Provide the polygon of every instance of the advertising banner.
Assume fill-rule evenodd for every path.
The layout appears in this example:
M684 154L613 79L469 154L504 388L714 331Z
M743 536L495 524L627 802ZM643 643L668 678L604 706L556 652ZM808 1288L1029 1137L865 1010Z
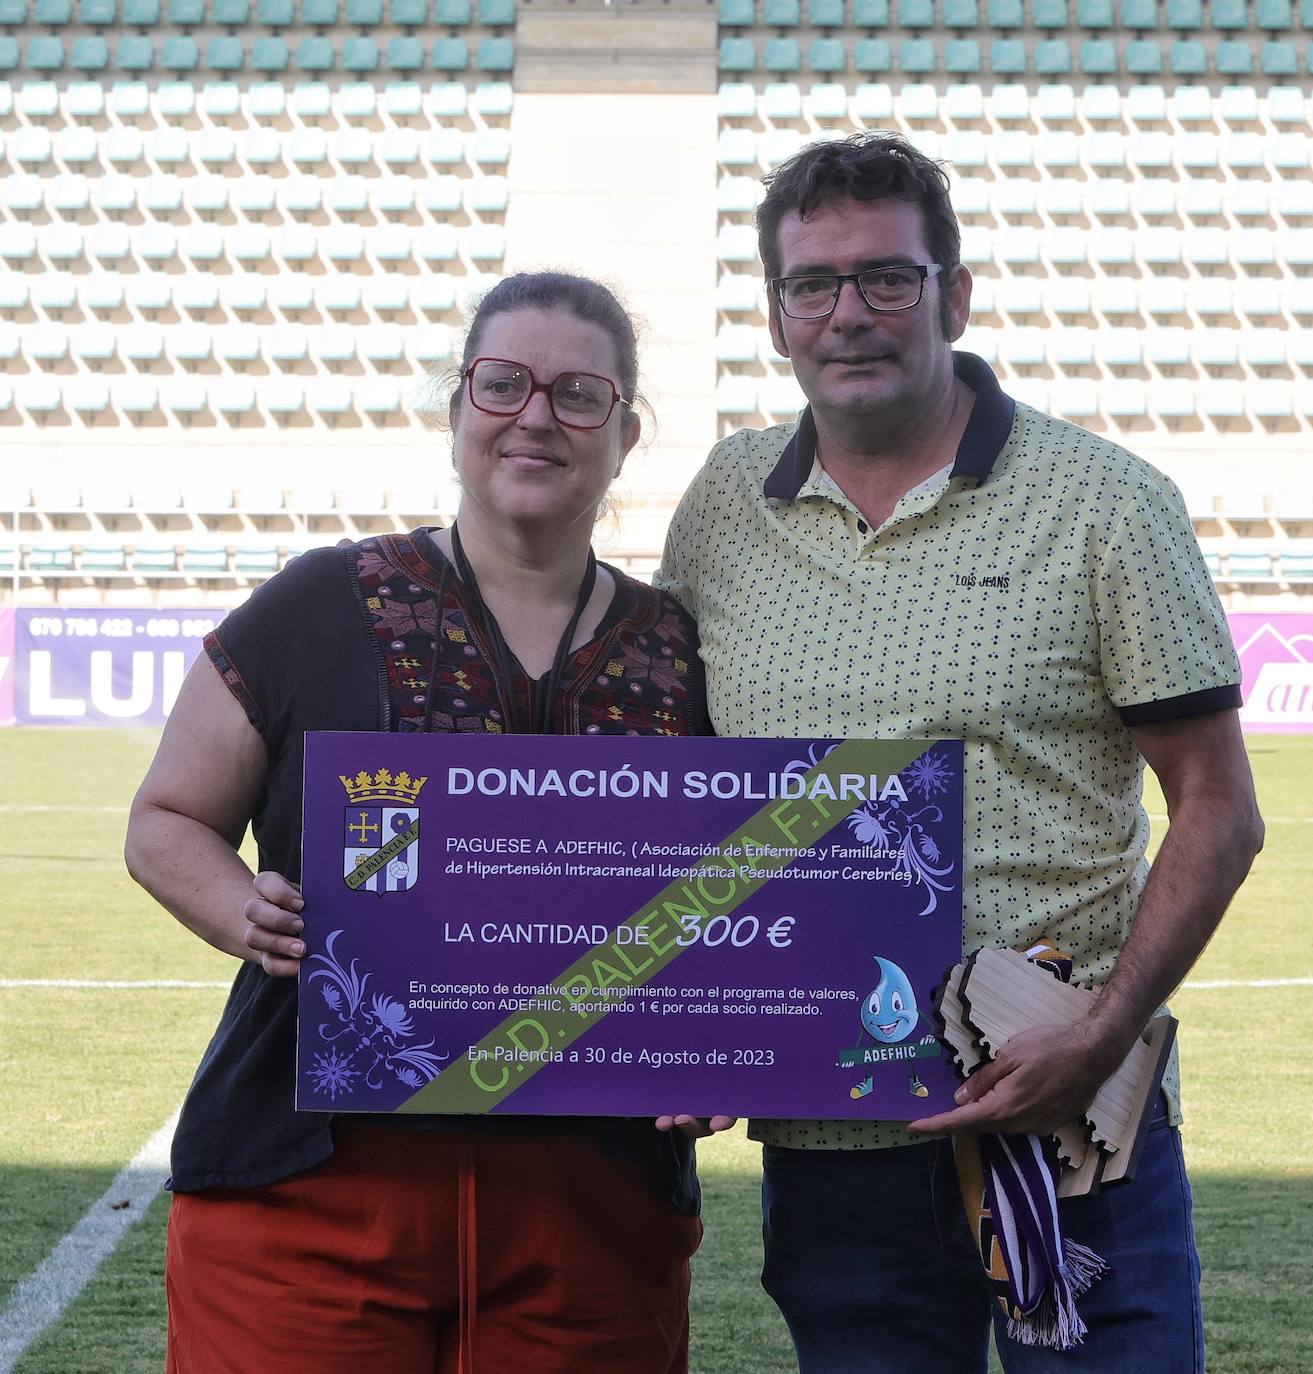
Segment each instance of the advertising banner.
M12 725L14 721L14 685L16 677L15 650L15 610L0 607L0 726Z
M1242 667L1244 704L1240 721L1247 732L1313 732L1313 614L1232 613L1227 617Z
M203 636L219 622L221 610L70 609L42 608L16 611L15 644L17 671L14 688L14 714L18 725L162 726L187 671L200 649Z
M204 636L223 616L216 608L107 610L103 608L0 608L0 724L161 725ZM1242 726L1252 732L1313 732L1313 613L1228 613L1228 619L1243 671Z
M302 873L306 952L299 977L297 1105L300 1110L654 1116L670 1112L824 1118L913 1119L951 1108L957 1075L935 1036L932 993L962 952L962 742L910 741L426 735L328 732L307 736Z

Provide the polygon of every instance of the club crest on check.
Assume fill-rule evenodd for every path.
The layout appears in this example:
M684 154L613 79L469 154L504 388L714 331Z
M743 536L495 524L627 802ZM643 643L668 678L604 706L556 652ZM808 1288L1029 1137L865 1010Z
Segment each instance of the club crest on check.
M413 778L405 770L394 774L384 766L371 773L363 768L353 776L338 774L348 798L344 813L343 848L343 872L345 884L354 891L367 891L377 895L414 889L419 879L419 855L420 811L417 800L428 776Z

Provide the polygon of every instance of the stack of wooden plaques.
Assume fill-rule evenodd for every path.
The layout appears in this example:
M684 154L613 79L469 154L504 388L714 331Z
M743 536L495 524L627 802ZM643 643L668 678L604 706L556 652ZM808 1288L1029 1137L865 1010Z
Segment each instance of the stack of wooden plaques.
M942 1033L964 1078L996 1055L1010 1037L1029 1028L1070 1024L1081 1020L1090 1010L1096 993L1065 982L1021 953L1004 949L981 949L950 971L936 1003ZM1055 1131L1061 1168L1057 1192L1061 1198L1096 1192L1100 1186L1133 1177L1148 1121L1175 1036L1177 1021L1169 1016L1155 1016L1114 1074L1101 1086L1082 1119Z

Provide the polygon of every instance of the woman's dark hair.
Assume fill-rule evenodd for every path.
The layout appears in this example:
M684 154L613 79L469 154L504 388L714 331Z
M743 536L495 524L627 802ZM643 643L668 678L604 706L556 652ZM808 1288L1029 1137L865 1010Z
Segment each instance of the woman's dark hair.
M515 274L500 281L480 299L468 329L460 365L461 374L480 353L482 338L490 321L499 315L525 310L566 310L582 321L598 325L612 338L616 351L618 367L617 388L626 399L635 400L638 378L638 346L635 326L627 310L608 288L591 279L554 271ZM462 394L459 376L449 401L452 414L458 410Z
M949 197L949 179L941 165L927 157L897 133L861 132L840 140L828 140L809 145L763 178L768 190L756 213L759 249L767 281L781 275L777 232L782 219L792 211L803 219L828 201L847 198L863 201L892 198L921 206L927 244L933 260L950 269L960 261L960 232Z

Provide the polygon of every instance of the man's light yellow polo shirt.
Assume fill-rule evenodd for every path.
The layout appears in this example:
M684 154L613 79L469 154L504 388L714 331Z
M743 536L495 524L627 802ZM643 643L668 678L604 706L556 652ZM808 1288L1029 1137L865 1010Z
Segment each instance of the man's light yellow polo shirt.
M713 725L724 736L953 737L965 740L964 944L1023 948L1044 937L1074 958L1074 980L1106 980L1131 927L1147 872L1148 820L1141 805L1142 761L1128 728L1240 705L1240 671L1225 620L1179 494L1165 477L1124 449L1006 397L981 359L957 353L954 364L977 398L954 465L902 497L884 526L873 530L815 460L815 430L806 411L797 425L742 431L716 445L672 520L659 584L673 592L698 620ZM754 1121L749 1133L769 1143L816 1148L857 1148L910 1142L902 1127L892 1123ZM1166 1084L1174 1121L1179 1119L1174 1061Z

